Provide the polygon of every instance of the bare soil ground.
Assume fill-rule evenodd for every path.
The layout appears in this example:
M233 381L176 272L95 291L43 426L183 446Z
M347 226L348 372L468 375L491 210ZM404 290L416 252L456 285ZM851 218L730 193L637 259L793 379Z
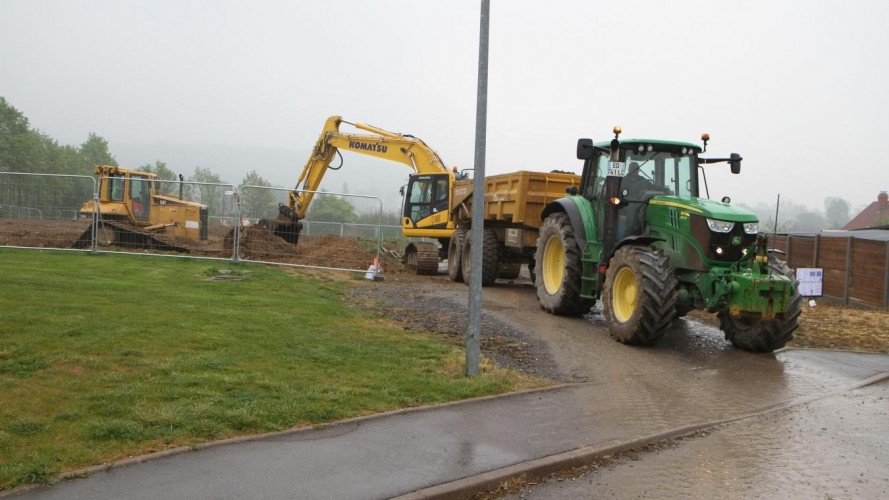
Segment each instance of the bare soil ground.
M804 306L799 328L789 346L879 352L889 352L889 311L865 310L833 305L820 301L815 307ZM255 227L248 227L243 229L239 249L240 258L330 268L365 269L372 264L376 255L374 243L335 236L301 236L299 245L290 245L268 232ZM430 279L409 276L399 261L384 253L379 257L386 276L408 281L396 287L387 287L387 294L393 294L390 301L363 301L372 308L386 312L386 316L402 321L410 328L420 328L440 333L460 343L465 332L465 312L454 310L453 304L444 304L412 294L409 279ZM82 220L50 220L0 219L0 246L17 246L43 248L70 248L89 226L89 222ZM490 324L486 328L500 332L485 339L488 354L503 361L509 358L509 364L526 371L535 371L531 362L535 357L534 349L506 327ZM232 254L231 228L212 226L207 241L192 242L189 246L193 255L224 256ZM692 312L690 316L701 322L712 323L716 317L711 314Z
M244 259L296 264L308 266L353 269L366 269L373 263L376 256L375 243L334 236L301 236L299 245L292 245L264 230L252 226L241 229L239 245L239 257ZM0 219L0 246L15 246L39 248L72 248L77 240L88 230L90 222L86 220L52 220ZM187 245L191 255L223 257L231 256L233 249L232 228L211 225L207 241L200 241L177 239L176 243ZM389 273L404 272L401 263L386 254L380 256L384 268ZM145 252L144 248L131 248L126 250Z

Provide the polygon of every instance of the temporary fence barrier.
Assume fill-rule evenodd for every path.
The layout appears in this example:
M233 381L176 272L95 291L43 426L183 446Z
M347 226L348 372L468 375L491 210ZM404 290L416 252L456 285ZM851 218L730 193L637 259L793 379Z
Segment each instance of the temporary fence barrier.
M86 202L99 200L99 180L91 176L8 172L0 172L0 247L78 250L100 253L136 253L143 255L260 262L273 264L364 272L380 255L380 248L387 234L394 234L393 226L382 226L382 200L378 197L341 193L315 192L309 215L320 220L303 221L304 229L296 246L275 235L274 231L280 205L287 206L290 190L263 186L240 186L214 183L159 181L154 185L156 197L150 208L140 211L134 203L120 205L130 218L141 219L139 230L115 217L90 212ZM181 221L173 223L169 212L186 210L185 203L179 204L177 198L201 204L194 219L184 222L200 230L184 232ZM360 214L363 222L323 222L324 218L337 216L356 217ZM151 210L166 211L165 215L151 214Z

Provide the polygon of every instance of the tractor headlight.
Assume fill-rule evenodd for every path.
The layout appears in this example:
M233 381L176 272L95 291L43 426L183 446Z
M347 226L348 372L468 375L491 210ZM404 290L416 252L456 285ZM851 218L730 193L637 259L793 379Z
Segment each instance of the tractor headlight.
M749 234L754 235L758 233L758 223L744 223L743 225L745 234Z
M711 219L707 218L707 223L711 231L719 233L730 233L734 227L735 223L733 222L724 221Z

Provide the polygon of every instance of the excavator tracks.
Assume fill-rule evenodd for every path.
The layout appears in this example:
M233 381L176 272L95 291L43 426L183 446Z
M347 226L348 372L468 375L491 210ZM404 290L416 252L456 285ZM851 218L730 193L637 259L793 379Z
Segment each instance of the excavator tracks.
M439 257L439 252L435 243L418 242L420 243L411 243L406 247L403 259L403 264L409 269L413 270L418 275L434 275L438 273Z

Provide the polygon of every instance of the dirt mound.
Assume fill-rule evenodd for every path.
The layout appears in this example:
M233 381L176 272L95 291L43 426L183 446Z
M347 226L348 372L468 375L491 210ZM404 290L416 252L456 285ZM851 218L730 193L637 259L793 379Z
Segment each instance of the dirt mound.
M301 235L297 245L290 244L266 229L255 226L249 226L240 230L239 245L239 257L246 259L298 264L309 266L354 269L366 269L372 264L376 255L375 242L341 237L334 235L317 236ZM401 272L404 266L388 255L382 254L380 258L384 273ZM233 249L232 235L224 240L224 249L227 253Z
M376 255L376 241L364 240L339 237L334 235L320 236L301 235L298 245L289 244L269 231L256 226L248 226L240 230L239 255L242 259L298 264L317 267L356 269L366 270L373 262ZM16 246L46 248L71 248L78 239L89 227L89 220L56 220L0 219L0 246ZM234 229L211 225L208 239L204 241L189 241L189 255L232 256ZM383 252L380 257L384 273L395 273L404 272L400 261Z
M52 220L30 219L1 219L0 224L0 246L17 246L47 248L55 247L70 248L79 237L88 229L90 222L86 220Z

